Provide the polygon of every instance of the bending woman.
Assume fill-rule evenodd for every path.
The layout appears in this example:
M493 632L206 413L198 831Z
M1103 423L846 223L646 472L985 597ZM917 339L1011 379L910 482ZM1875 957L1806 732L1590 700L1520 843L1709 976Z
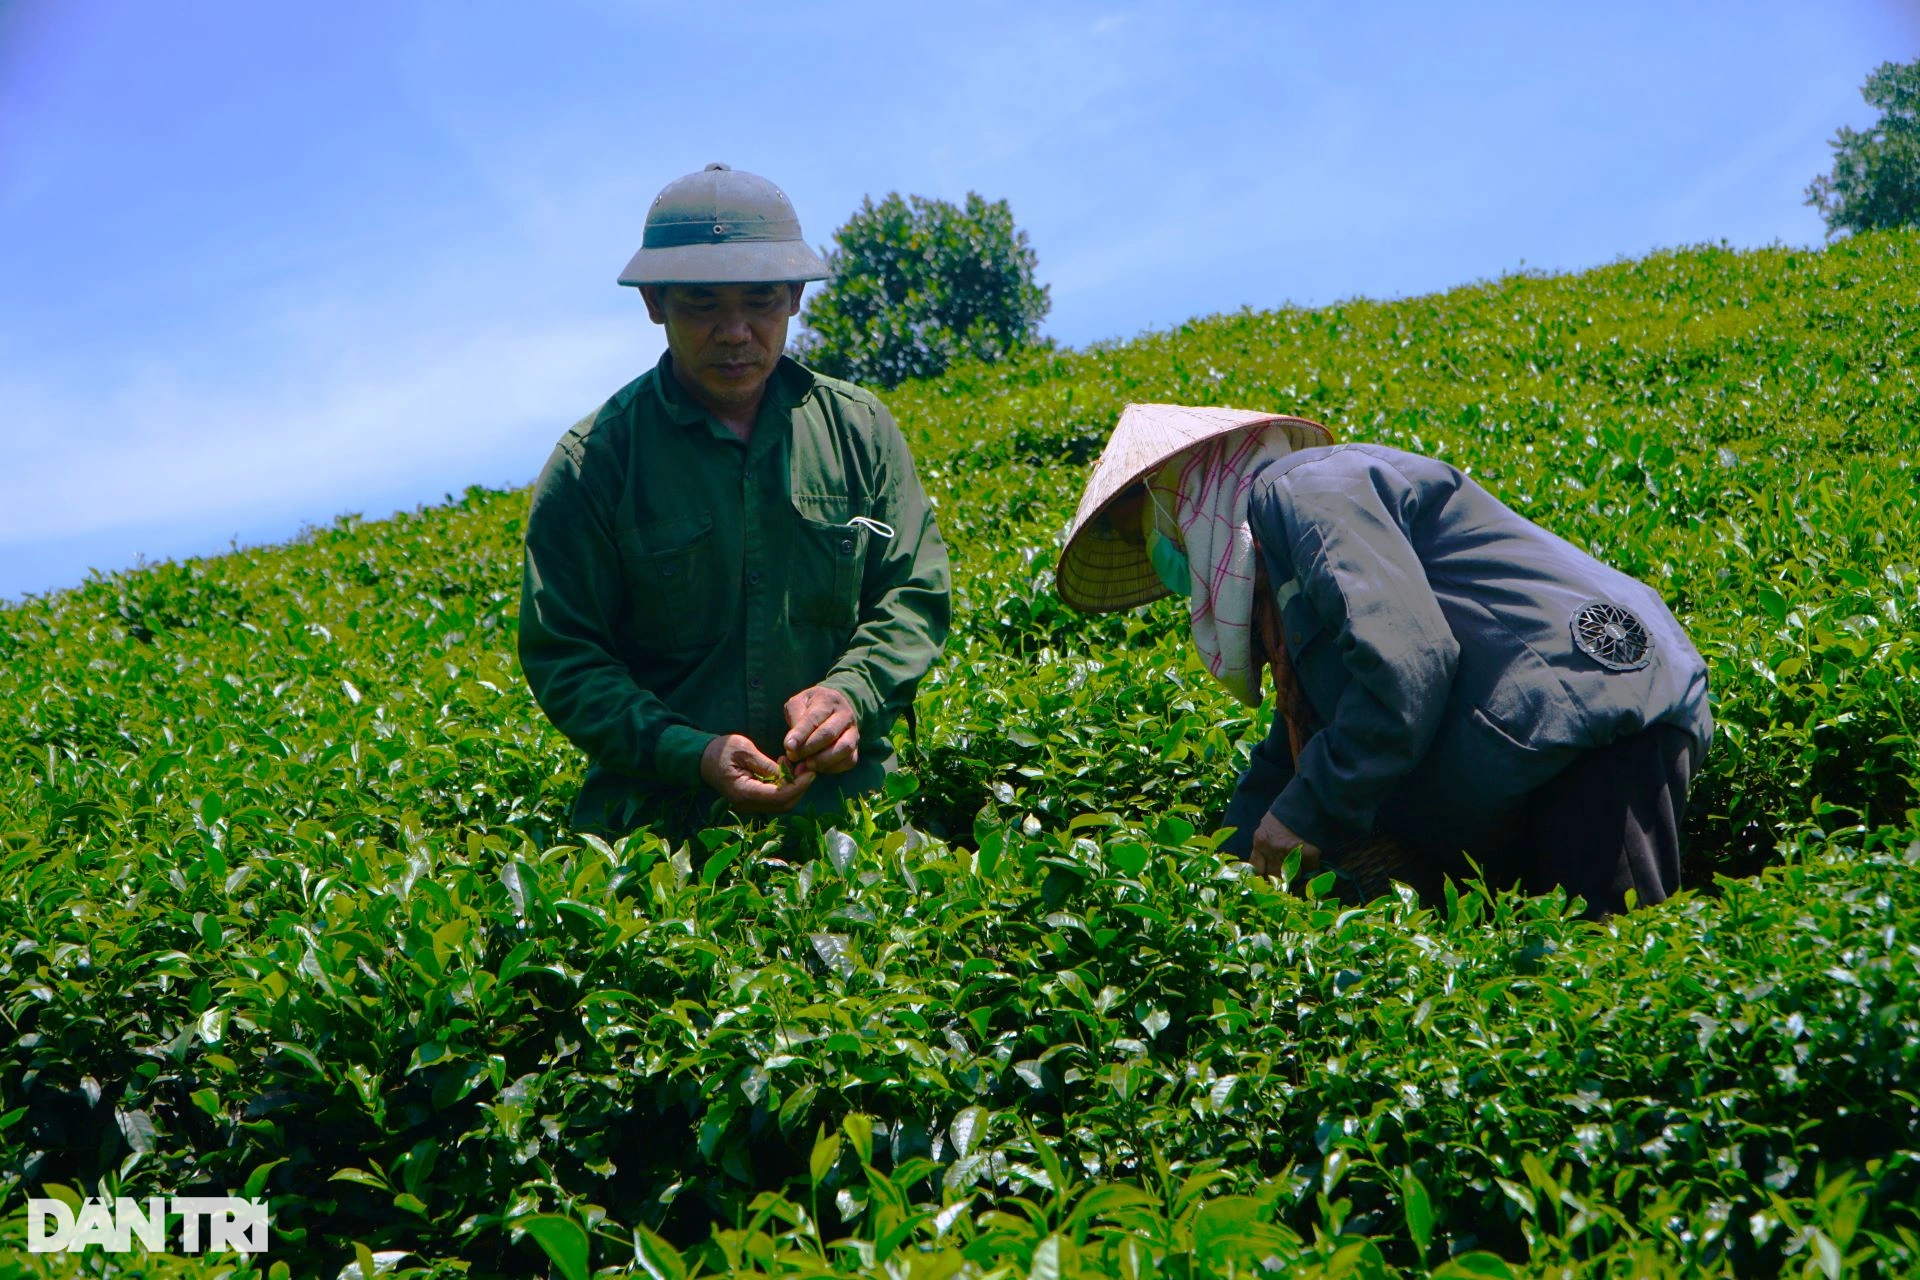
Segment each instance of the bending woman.
M1227 809L1228 846L1271 875L1294 849L1376 893L1382 866L1428 892L1468 854L1493 878L1540 893L1558 885L1584 899L1590 917L1664 900L1680 886L1680 828L1687 792L1711 738L1705 664L1657 593L1513 512L1449 463L1382 446L1332 443L1324 427L1301 418L1176 406L1129 406L1089 483L1056 574L1063 600L1083 610L1121 609L1170 593L1186 597L1193 638L1210 672L1247 706L1260 705L1262 669L1271 671L1277 703L1272 732L1256 749Z

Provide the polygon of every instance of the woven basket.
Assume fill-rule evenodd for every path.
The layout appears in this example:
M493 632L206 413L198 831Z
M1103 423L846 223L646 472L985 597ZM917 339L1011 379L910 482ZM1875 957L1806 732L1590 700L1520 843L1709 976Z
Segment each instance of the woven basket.
M1409 885L1429 904L1439 902L1444 877L1440 867L1431 857L1409 847L1394 836L1370 836L1354 843L1336 855L1323 855L1322 866L1336 873L1335 893L1344 902L1357 905L1389 894L1394 880Z

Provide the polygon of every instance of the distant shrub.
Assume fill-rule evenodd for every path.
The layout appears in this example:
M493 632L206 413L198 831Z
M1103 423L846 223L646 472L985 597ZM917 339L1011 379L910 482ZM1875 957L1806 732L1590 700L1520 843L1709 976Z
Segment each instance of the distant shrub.
M937 376L959 357L993 361L1038 339L1038 325L1050 309L1049 289L1034 282L1037 259L1004 200L989 202L970 192L963 207L941 200L892 193L876 205L870 198L837 233L825 256L834 273L809 304L794 354L822 373L888 388L908 379Z
M1905 64L1885 63L1869 76L1862 89L1863 98L1882 113L1879 120L1865 133L1842 126L1831 143L1835 153L1833 172L1815 178L1807 190L1807 203L1819 207L1830 235L1920 224L1920 59Z

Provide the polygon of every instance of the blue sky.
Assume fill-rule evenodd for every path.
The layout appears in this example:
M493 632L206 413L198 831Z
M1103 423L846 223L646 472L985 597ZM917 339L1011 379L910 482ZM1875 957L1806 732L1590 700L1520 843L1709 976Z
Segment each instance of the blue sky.
M716 158L778 180L817 245L871 192L1006 198L1031 238L1054 303L1046 331L1073 346L1241 307L1413 295L1526 267L1571 270L1687 242L1818 244L1823 228L1801 196L1837 126L1871 121L1857 90L1874 65L1920 56L1920 7L1907 0L1609 5L813 3L705 7L617 0L271 3L250 0L0 0L0 598L56 589L100 571L284 538L350 510L375 518L476 484L526 484L566 426L656 359L662 341L633 292L614 285L659 186Z

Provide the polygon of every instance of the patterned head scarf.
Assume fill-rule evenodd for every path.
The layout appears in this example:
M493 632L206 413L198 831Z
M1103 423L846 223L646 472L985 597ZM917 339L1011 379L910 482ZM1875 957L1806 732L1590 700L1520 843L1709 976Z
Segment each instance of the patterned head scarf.
M1247 497L1253 474L1261 464L1287 455L1293 449L1285 427L1271 425L1225 435L1174 457L1148 480L1150 501L1145 518L1155 521L1162 534L1180 543L1186 552L1192 583L1188 601L1193 640L1209 672L1246 706L1259 706L1261 699L1259 673L1252 658L1252 619L1255 581L1254 546L1247 518Z

